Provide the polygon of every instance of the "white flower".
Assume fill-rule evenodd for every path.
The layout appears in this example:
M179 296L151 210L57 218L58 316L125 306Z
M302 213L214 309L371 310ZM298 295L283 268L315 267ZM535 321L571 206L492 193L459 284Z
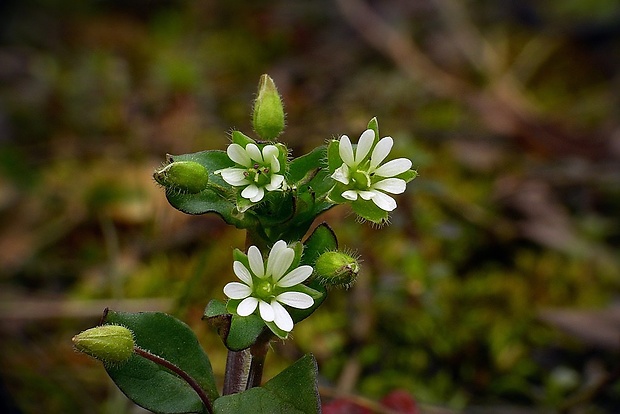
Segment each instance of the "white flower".
M256 246L251 246L248 251L249 270L243 263L236 260L233 264L233 271L242 282L230 282L224 288L224 293L231 299L242 299L237 308L237 314L241 316L247 316L255 312L258 307L260 317L267 322L274 322L277 327L283 331L290 332L293 328L294 323L284 305L300 309L306 309L312 306L314 302L313 298L306 293L295 291L295 287L307 279L313 273L313 268L307 265L303 265L288 271L295 257L294 249L287 247L286 241L280 240L273 245L265 266L261 253Z
M258 202L264 198L265 190L274 191L282 188L284 184L284 175L278 174L281 169L280 163L278 159L279 153L279 149L273 145L267 145L263 147L262 152L256 144L252 143L247 144L245 148L235 142L227 147L227 154L229 158L241 167L231 167L216 171L215 174L221 174L222 178L229 184L233 186L240 187L245 186L241 193L242 197L248 199L253 202Z
M409 170L413 163L407 158L398 158L381 165L390 152L393 146L393 139L389 137L384 137L373 146L375 139L375 134L372 129L368 129L361 134L355 151L348 136L344 134L339 140L339 154L343 163L330 177L348 187L340 196L348 200L355 201L359 197L365 200L371 200L381 209L389 212L394 210L397 205L395 199L385 193L396 194L404 193L406 186L406 180L394 177Z

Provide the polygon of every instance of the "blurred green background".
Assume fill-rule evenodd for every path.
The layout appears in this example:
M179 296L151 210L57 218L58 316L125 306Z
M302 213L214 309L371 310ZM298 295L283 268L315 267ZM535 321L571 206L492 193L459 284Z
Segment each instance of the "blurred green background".
M338 233L341 245L362 254L364 269L354 289L333 292L319 312L296 327L291 341L274 344L266 365L269 378L303 354L312 351L319 361L324 399L346 392L374 400L397 388L408 391L430 412L509 412L606 413L620 406L620 313L616 306L620 285L620 4L614 0L491 1L487 0L277 1L102 0L81 2L54 0L6 0L0 4L0 375L5 412L40 413L139 413L111 384L100 364L71 350L71 336L97 323L105 306L124 311L159 310L174 314L195 329L221 380L226 355L217 337L200 319L208 299L223 298L222 288L232 277L231 250L243 246L244 232L227 227L215 216L189 217L171 208L150 176L166 155L225 148L232 127L250 133L251 103L260 74L271 74L283 95L289 124L282 138L298 156L342 133L356 139L372 116L378 117L382 135L395 137L393 156L408 156L419 171L385 229L358 224L346 207L333 208L324 217Z

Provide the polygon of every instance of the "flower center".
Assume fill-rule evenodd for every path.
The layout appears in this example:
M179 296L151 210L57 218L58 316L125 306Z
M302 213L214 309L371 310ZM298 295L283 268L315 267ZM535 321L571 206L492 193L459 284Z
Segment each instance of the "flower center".
M255 283L254 288L254 294L259 298L269 303L275 296L274 291L276 286L268 280L260 279Z
M256 163L250 168L248 168L244 175L252 182L258 187L263 187L271 182L271 167L267 165L260 165Z
M369 188L371 184L371 179L367 171L360 170L356 170L350 174L350 178L351 182L351 186L355 189L360 190L365 190Z

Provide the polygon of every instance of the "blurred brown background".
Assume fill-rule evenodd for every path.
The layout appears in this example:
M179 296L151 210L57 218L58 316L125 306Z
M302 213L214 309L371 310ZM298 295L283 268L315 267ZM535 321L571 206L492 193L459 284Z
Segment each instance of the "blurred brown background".
M348 292L334 291L316 315L296 327L292 341L276 344L268 360L267 377L275 374L303 353L313 351L319 362L325 399L343 392L374 400L397 388L407 390L427 410L478 412L613 412L620 404L619 364L620 320L615 303L620 285L620 91L620 4L614 0L535 0L241 1L130 0L116 1L8 0L0 4L0 372L6 413L139 413L111 384L100 364L71 350L71 336L96 324L105 306L124 311L159 310L174 314L194 328L210 356L217 376L223 374L225 353L217 337L200 319L208 299L223 298L222 286L232 278L231 249L242 246L244 235L213 216L189 217L171 208L150 176L166 155L225 148L231 128L251 133L249 113L259 75L269 72L283 95L289 124L282 138L298 157L331 137L347 134L356 140L370 118L377 115L382 135L395 137L393 155L411 158L420 175L400 198L390 226L380 229L358 224L345 206L333 209L324 217L338 233L341 244L362 254L364 268L357 286Z

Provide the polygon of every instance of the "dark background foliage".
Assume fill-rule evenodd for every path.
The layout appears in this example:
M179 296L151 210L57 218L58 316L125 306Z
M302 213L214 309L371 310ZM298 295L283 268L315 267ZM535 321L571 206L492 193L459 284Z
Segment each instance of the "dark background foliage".
M364 268L356 286L347 292L334 291L320 311L296 327L291 341L276 344L267 362L270 377L307 351L317 355L325 401L341 392L376 400L396 388L408 391L431 413L439 409L493 412L510 407L523 411L610 412L620 405L617 355L620 344L620 318L615 303L620 285L618 250L620 243L620 7L615 0L491 1L478 0L300 1L98 1L27 0L2 2L0 35L0 369L5 403L24 413L119 413L136 411L113 387L99 364L71 350L71 335L96 324L104 307L125 311L162 310L181 318L196 330L221 379L226 352L200 318L209 298L223 298L222 286L232 278L231 249L243 246L243 234L211 216L189 217L172 209L150 176L166 155L225 148L232 127L250 133L250 109L259 75L267 72L275 79L286 104L288 126L282 138L298 156L342 133L357 138L370 118L377 115L382 134L395 137L394 156L408 156L421 174L398 199L399 206L385 229L357 223L346 207L332 209L324 218L336 229L342 245L362 254Z

